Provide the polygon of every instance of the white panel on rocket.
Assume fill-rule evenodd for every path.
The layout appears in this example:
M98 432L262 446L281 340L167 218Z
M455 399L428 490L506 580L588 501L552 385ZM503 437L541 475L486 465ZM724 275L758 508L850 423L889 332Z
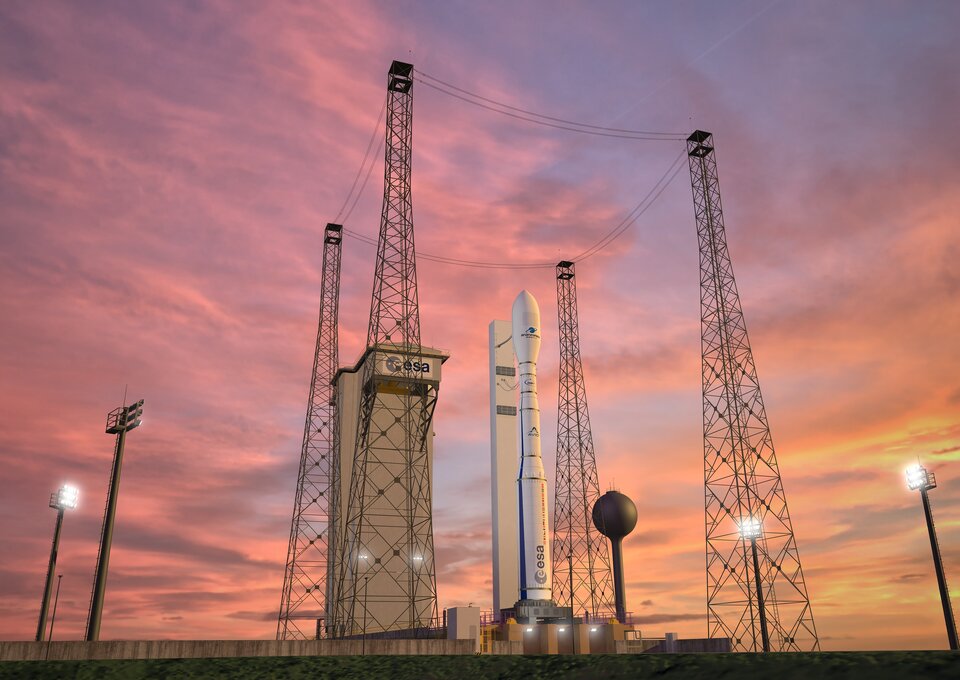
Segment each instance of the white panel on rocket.
M541 344L539 307L534 297L524 289L514 301L512 312L512 339L518 363L518 375L520 387L519 434L521 457L518 485L519 489L520 545L520 600L552 600L552 582L547 503L547 486L541 454L540 420L537 381L537 362Z

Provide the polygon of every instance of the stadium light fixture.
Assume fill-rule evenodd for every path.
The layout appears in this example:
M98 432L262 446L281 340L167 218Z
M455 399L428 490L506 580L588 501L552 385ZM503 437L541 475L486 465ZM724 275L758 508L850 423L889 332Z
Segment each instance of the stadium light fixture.
M761 632L762 651L766 653L770 651L769 639L764 602L762 582L760 571L759 558L756 540L762 536L762 520L756 517L751 516L746 518L741 518L739 525L740 536L750 541L752 557L757 603L757 609L759 616Z
M762 532L762 523L758 518L750 517L745 519L741 520L739 527L739 532L744 538L752 540L759 538Z
M67 509L72 510L76 508L78 504L79 495L79 491L77 487L70 485L64 485L51 497L50 506L59 510L63 510Z
M43 593L41 607L35 641L43 641L46 636L48 610L53 587L53 578L55 572L61 532L65 510L73 510L78 506L79 492L76 486L65 484L56 492L51 495L48 506L57 510L57 514L45 585Z
M126 438L127 434L141 424L144 400L142 399L132 404L116 408L107 414L106 433L116 435L113 462L101 534L101 538L85 637L86 641L98 641L103 611L110 556L118 503L119 486Z
M918 463L907 468L906 473L907 484L909 489L920 492L931 548L948 638L950 650L959 650L958 637L938 541L928 491L937 487L935 475L922 465Z
M910 490L931 489L936 488L936 483L935 476L918 463L907 468L906 473L907 483Z

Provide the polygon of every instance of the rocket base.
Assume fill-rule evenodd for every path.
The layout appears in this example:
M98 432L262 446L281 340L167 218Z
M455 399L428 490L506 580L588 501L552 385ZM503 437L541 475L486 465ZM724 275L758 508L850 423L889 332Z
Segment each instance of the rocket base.
M570 607L559 607L551 600L519 600L510 608L501 609L501 621L506 621L511 617L521 624L544 623L570 623L572 614Z

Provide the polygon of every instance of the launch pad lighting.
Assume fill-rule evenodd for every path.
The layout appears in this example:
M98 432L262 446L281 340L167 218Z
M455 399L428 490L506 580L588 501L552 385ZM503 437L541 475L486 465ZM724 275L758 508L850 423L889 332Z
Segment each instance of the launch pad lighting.
M760 520L752 517L741 521L739 529L741 536L748 539L754 539L760 537L762 530L762 524Z
M917 490L922 488L929 489L936 488L936 482L934 476L927 471L922 465L917 464L907 468L906 473L907 483L910 490Z
M49 507L57 510L57 514L50 556L47 571L46 582L42 599L36 636L38 642L48 639L47 634L47 613L53 586L53 577L55 573L61 532L64 516L66 510L74 510L78 504L79 490L71 485L64 485L51 495L49 501ZM59 593L59 578L58 580L57 598ZM52 621L50 628L52 636Z
M113 459L100 539L100 543L86 629L85 640L89 642L98 641L101 627L110 556L117 512L119 487L127 433L140 426L143 413L144 400L141 399L131 404L118 407L108 413L105 432L116 436Z
M58 509L68 509L72 510L76 508L78 504L79 491L76 487L69 485L64 485L58 491L51 500L50 507Z
M931 506L928 491L937 488L936 476L922 465L918 463L911 466L905 471L908 486L910 490L919 491L930 541L932 554L944 617L949 646L951 650L960 650L960 639L958 635L944 569Z

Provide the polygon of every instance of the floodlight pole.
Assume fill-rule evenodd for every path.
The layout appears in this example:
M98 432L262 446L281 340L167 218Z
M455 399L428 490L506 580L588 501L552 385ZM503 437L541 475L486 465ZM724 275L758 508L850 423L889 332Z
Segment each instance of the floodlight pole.
M755 578L761 634L763 652L768 653L770 648L766 617L764 606L763 593L759 565L758 552L756 542L756 536L751 536L751 547Z
M121 430L117 436L112 472L102 532L90 610L86 635L86 641L97 641L99 637L112 539L114 529L121 468L123 458L126 430Z
M943 566L942 559L932 514L928 493L929 485L925 484L919 488L927 527L930 539L933 558L948 637L949 646L952 651L960 649L957 632Z
M47 573L35 641L43 641L45 638L48 610L50 599L53 589L53 578L56 566L61 532L64 514L64 507L57 505L57 515ZM52 498L51 506L54 502Z
M56 614L60 588L63 574L58 574L57 579L57 585L55 593L53 608L51 614L50 628L47 640L52 641Z
M140 424L139 418L142 413L143 399L131 405L118 408L108 414L106 433L117 435L114 458L102 530L96 571L87 625L86 641L98 641L99 637L112 539L114 529L121 471L126 434Z

